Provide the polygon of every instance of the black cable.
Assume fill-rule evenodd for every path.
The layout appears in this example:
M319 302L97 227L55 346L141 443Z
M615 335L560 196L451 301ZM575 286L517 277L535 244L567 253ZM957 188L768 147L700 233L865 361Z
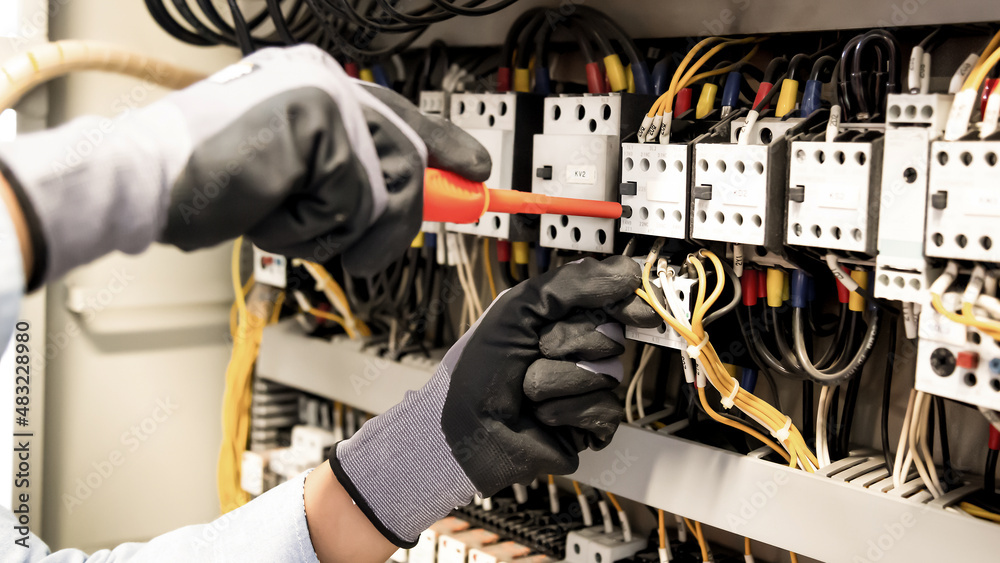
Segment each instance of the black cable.
M163 0L145 0L147 8L154 20L163 29L169 34L179 40L186 43L197 46L211 46L219 44L216 41L193 32L179 24L168 11L163 3Z
M255 51L254 42L247 24L243 15L237 4L236 0L228 0L228 4L231 11L234 23L235 38L243 56L247 56Z
M803 418L802 433L805 440L808 441L815 438L814 392L814 383L809 380L803 380Z
M996 496L996 473L998 462L998 455L1000 455L1000 450L988 449L984 474L984 491L991 496Z
M828 406L827 415L826 438L832 462L842 458L836 439L839 426L838 417L840 393L841 389L839 385L835 385L832 391L832 397Z
M894 460L890 448L889 430L888 426L891 401L891 388L895 365L898 318L892 317L887 320L889 327L889 340L883 388L881 415L881 438L883 454L887 471L891 477Z
M941 446L942 458L942 464L944 471L944 481L950 488L957 484L951 458L950 449L950 445L947 430L947 422L944 397L934 396L935 404L938 414L938 422L939 438Z
M851 430L852 428L855 410L860 390L860 383L863 373L863 369L849 380L847 389L845 396L842 415L837 437L837 442L840 452L846 455L849 450Z
M479 16L488 15L496 12L508 7L518 0L501 0L494 4L481 9L469 8L452 4L443 0L429 0L432 4L442 9L457 15L466 16ZM471 2L467 5L472 5L482 3L480 2Z

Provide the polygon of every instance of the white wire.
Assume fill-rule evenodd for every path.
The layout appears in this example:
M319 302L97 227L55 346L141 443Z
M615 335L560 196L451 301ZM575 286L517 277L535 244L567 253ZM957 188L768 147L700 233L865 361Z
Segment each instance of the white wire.
M829 402L832 396L831 387L823 385L821 389L817 409L816 432L816 454L820 467L827 466L830 462L828 448L826 427Z
M909 465L903 459L909 457L908 452L909 448L907 439L915 402L916 391L911 389L906 412L903 418L903 425L900 434L892 475L894 488L898 488L903 484L905 476L900 475L904 469L904 464Z
M656 348L644 343L640 356L640 362L627 390L625 403L626 407L626 416L627 422L632 423L635 419L632 405L637 386L641 384L642 375Z

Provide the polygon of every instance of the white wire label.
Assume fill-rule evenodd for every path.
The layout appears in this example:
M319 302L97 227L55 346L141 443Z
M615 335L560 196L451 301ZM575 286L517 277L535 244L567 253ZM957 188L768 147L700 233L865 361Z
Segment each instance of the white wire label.
M252 73L258 68L254 63L245 62L239 62L224 68L209 77L209 81L219 84L225 84Z

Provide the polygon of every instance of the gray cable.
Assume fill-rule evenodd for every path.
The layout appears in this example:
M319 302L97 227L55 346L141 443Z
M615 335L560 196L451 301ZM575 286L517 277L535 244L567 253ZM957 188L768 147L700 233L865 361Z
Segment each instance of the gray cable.
M703 321L703 326L707 327L713 322L719 318L727 314L735 309L742 299L742 289L740 281L732 267L728 262L721 262L726 275L728 276L734 289L734 296L730 303L706 316Z
M808 358L805 345L803 319L803 309L797 308L793 313L793 322L792 331L794 336L795 354L804 371L817 382L828 385L839 383L849 378L861 368L874 346L878 333L879 314L877 309L873 309L864 338L863 344L847 366L838 371L823 371L816 368Z

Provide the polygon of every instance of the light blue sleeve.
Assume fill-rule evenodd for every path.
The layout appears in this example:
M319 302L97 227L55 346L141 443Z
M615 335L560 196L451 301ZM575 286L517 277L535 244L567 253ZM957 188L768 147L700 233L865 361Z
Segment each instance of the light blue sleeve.
M159 536L146 543L126 543L109 550L102 550L89 555L74 549L65 549L53 553L35 534L20 535L14 513L0 509L0 561L7 563L33 563L194 562L232 562L265 561L275 563L319 563L310 539L306 521L303 496L305 473L269 491L245 505L207 524L188 526ZM155 510L155 507L136 506L136 517L141 517L141 510Z
M4 204L0 200L0 354L1 356L9 341L20 311L20 302L23 295L25 278L19 240L12 221Z

